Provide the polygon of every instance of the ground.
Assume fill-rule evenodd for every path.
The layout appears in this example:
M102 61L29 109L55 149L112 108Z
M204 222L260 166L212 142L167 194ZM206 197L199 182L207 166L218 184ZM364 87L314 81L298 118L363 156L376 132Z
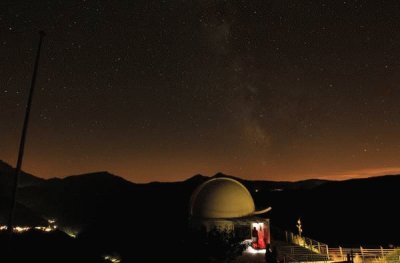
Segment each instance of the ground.
M235 259L234 263L264 263L265 261L265 249L259 250L254 250L250 245L243 253L242 255Z

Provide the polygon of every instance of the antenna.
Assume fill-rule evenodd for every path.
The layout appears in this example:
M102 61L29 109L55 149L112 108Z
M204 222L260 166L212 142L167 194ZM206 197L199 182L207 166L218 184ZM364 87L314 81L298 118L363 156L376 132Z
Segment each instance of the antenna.
M11 205L9 215L7 228L9 233L13 233L13 220L14 212L16 204L16 198L17 194L19 177L21 172L26 137L29 121L30 114L32 101L36 80L41 49L42 43L43 38L45 35L44 31L40 31L39 34L40 37L36 56L31 84L25 115L21 137L17 162L12 188Z

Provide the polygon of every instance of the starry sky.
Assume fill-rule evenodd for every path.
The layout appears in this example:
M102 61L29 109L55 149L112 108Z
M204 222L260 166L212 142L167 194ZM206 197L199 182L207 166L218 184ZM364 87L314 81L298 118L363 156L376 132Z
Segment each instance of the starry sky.
M135 182L183 180L197 173L211 175L221 172L249 179L276 180L299 180L313 178L342 179L387 174L400 173L400 73L400 5L398 1L265 0L243 1L214 0L116 1L77 0L61 1L5 0L0 3L0 159L15 165L20 134L40 30L45 30L47 34L44 40L23 166L24 170L46 178L106 170Z

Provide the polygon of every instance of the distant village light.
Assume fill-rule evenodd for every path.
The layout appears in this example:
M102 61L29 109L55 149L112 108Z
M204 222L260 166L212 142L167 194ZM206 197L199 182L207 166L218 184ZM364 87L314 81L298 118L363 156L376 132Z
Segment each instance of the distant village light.
M110 255L105 255L104 258L106 261L114 263L118 263L122 261L121 260L118 256Z
M13 228L13 232L20 233L22 233L30 230L33 229L45 232L49 232L53 231L57 229L57 225L53 224L57 221L53 220L48 220L49 224L48 226L34 226L36 227L28 226L14 226ZM8 226L4 225L0 225L0 231L4 231L8 229ZM50 225L50 221L52 222Z

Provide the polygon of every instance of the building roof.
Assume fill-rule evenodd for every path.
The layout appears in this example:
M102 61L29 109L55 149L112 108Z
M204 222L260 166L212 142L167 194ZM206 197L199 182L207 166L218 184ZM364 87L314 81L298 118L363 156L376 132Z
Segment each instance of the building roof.
M239 182L233 179L224 177L220 177L218 178L214 178L203 183L196 189L192 195L190 206L190 215L199 218L237 218L250 216L264 212L266 212L270 209L266 209L259 212L255 212L255 207L253 199L251 195L245 186Z

